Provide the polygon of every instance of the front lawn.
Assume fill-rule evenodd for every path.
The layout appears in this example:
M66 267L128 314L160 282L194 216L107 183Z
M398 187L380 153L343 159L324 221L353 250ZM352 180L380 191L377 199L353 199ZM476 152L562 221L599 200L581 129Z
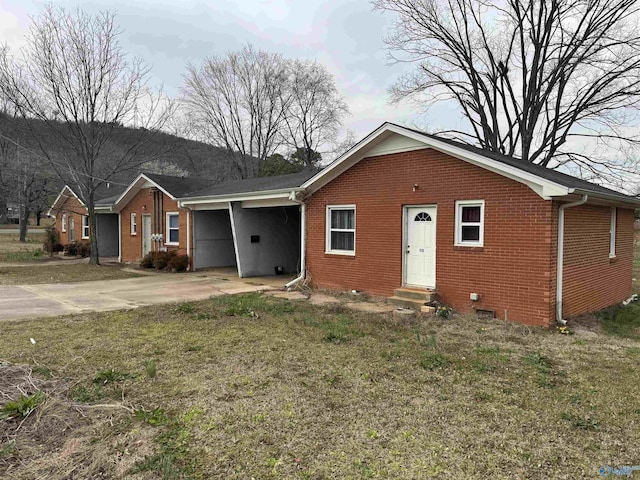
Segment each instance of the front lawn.
M93 266L86 264L50 265L43 263L33 265L14 267L4 267L0 262L0 285L12 285L79 282L89 281L108 280L137 277L139 274L124 271L117 266Z
M600 466L637 466L640 441L640 344L631 340L596 335L580 337L500 322L466 319L426 320L414 326L398 326L386 317L275 299L255 294L191 303L0 324L0 359L10 363L0 367L0 395L20 396L11 386L20 382L24 394L46 391L46 399L25 396L20 405L36 405L24 423L20 417L0 422L0 478L148 478L249 479L288 478L311 479L348 478L414 479L419 478L597 478Z
M29 234L26 243L19 242L19 236L11 233L3 233L0 229L0 262L19 262L42 259L45 256L42 248L45 236L44 234Z

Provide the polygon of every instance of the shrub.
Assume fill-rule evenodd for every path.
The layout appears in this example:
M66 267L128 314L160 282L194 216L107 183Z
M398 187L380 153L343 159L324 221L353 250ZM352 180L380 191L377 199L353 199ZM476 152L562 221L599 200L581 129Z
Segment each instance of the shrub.
M163 270L167 269L170 261L177 255L175 251L168 251L166 252L156 252L154 258L153 263L153 267L157 270Z
M140 260L140 264L139 264L141 268L153 268L154 266L154 262L156 254L156 252L149 252Z
M189 257L186 255L174 255L168 262L168 268L175 272L185 272L189 267Z
M51 255L56 252L59 252L63 250L63 247L60 243L60 237L59 233L55 227L50 227L46 229L45 240L43 246L43 250Z
M90 256L90 243L86 241L81 242L73 242L69 244L64 247L64 251L65 255L70 256L80 256L84 258Z

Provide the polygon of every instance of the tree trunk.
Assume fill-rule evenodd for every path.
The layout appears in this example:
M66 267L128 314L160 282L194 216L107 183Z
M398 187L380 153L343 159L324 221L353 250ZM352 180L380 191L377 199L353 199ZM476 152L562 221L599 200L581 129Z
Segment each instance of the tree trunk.
M20 207L19 230L19 241L22 243L26 243L26 239L28 228L28 221L30 213L29 209L25 207Z
M90 258L89 265L99 265L99 257L97 237L96 220L95 210L94 203L94 195L91 191L89 194L88 208L89 224L90 250Z
M7 207L6 200L4 197L0 196L0 225L8 223L8 212Z

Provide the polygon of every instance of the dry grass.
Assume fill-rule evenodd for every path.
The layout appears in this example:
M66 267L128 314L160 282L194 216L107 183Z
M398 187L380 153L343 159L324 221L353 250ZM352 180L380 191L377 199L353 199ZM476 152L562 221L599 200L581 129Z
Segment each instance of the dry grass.
M25 261L43 258L42 247L45 236L44 234L28 234L26 243L20 243L18 235L3 233L0 230L0 262L5 261Z
M118 266L107 265L93 266L86 264L50 265L43 263L33 265L14 267L4 267L0 262L0 285L20 285L33 284L78 282L91 281L110 280L137 277L142 275L125 271Z
M5 427L5 442L16 439L14 450L0 458L0 476L19 479L108 478L309 478L573 478L596 477L601 465L621 466L638 464L637 447L640 442L640 385L637 367L640 356L639 342L602 336L573 336L498 322L456 317L452 321L426 320L413 327L397 326L388 317L354 313L338 307L317 307L250 294L188 304L1 324L0 358L15 365L35 365L65 387L58 388L56 409L41 411L40 423L49 415L69 420L61 442L37 442L33 435L48 435L30 418L16 434L16 421ZM82 407L78 416L74 407L89 402L127 407Z

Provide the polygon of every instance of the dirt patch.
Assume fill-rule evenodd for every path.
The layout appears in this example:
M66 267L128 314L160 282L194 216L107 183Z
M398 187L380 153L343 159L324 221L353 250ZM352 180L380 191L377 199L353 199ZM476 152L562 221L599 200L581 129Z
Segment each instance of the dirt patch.
M108 410L118 410L118 405L95 408L91 406L75 404L68 396L71 383L65 379L44 379L35 374L31 366L0 364L0 407L23 396L31 395L37 392L44 392L46 398L28 416L0 421L0 478L26 479L39 478L111 478L119 463L108 456L108 448L95 448L102 442L94 436L100 425L111 424L123 415L120 411L112 412Z

